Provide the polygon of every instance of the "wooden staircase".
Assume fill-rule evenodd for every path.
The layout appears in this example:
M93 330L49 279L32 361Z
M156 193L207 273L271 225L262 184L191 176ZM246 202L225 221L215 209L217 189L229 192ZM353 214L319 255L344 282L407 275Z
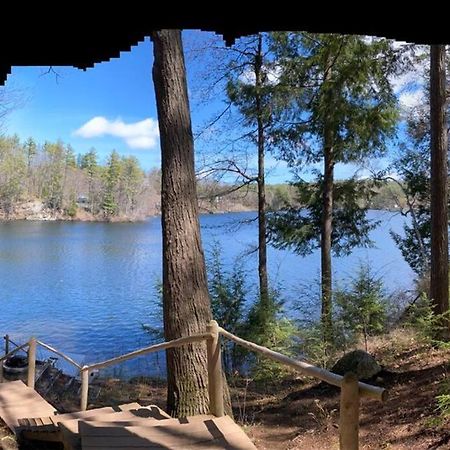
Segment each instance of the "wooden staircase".
M143 407L137 403L121 405L116 409L109 407L64 414L60 414L34 390L28 387L21 381L16 381L0 384L0 416L12 431L22 440L35 440L51 442L62 442L65 450L124 449L142 450L147 449L205 449L252 450L256 448L238 425L228 416L218 417L206 415L175 419L154 405Z

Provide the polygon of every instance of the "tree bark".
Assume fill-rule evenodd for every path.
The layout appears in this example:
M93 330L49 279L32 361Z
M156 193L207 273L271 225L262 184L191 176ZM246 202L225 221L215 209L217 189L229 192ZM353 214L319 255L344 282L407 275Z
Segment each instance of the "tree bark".
M263 62L262 49L262 35L258 36L258 46L255 61L255 76L256 98L257 124L258 169L258 178L257 182L258 188L258 266L260 298L262 305L269 305L269 295L267 265L266 216L265 181L265 142L264 129L263 108L261 96L261 89L263 84L262 75Z
M207 283L205 264L201 241L195 180L193 139L188 99L184 58L182 49L181 34L180 30L163 30L152 33L154 52L153 75L160 131L162 162L162 185L161 200L163 243L163 290L164 330L166 341L204 331L212 318ZM202 343L189 345L167 351L168 411L172 416L182 417L209 413L206 345Z
M333 200L334 178L334 160L333 133L330 122L329 111L332 106L331 97L333 87L327 86L326 95L328 98L327 112L324 121L323 137L324 155L323 203L323 208L321 234L321 292L322 296L321 319L323 330L323 337L326 342L331 342L333 338L332 327L332 261L331 256L332 240L333 218ZM325 71L324 78L325 85L331 80L332 72L330 55L328 55L328 66Z
M445 45L431 45L430 70L430 109L431 131L431 267L430 294L436 314L442 314L447 312L449 308L448 238L448 165L447 161L448 155L448 148L446 118L446 84L445 61ZM449 332L448 325L448 319L445 323L447 330L443 334L448 337Z
M325 341L329 342L332 338L332 267L331 252L332 240L333 198L334 176L334 164L333 149L331 142L330 132L325 129L324 166L323 193L323 208L321 238L321 291L322 295L321 320L323 328L323 333Z

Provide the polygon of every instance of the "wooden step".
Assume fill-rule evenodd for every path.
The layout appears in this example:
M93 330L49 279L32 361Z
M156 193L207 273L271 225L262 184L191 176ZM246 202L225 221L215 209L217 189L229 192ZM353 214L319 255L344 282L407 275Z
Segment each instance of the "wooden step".
M121 426L124 424L101 424L97 422L79 422L79 428L83 450L128 449L138 450L151 449L167 449L188 450L201 449L255 450L256 448L240 427L228 416L218 418L211 416L197 416L184 419L170 419L151 423L151 425Z
M30 417L18 420L21 431L28 431L33 432L57 430L58 428L58 422L79 419L85 419L103 414L111 414L117 412L111 407L106 407L102 408L99 408L86 411L81 411L69 413L58 414L46 417Z
M144 407L139 404L140 403L134 402L132 403L131 403L119 405L117 407L119 411L126 411L142 409L142 408L147 409L151 409L154 415L154 418L161 419L166 418L170 419L172 417L171 416L167 414L167 413L157 406L155 405L149 405ZM157 416L159 415L160 417Z
M56 414L56 409L45 400L35 391L24 384L23 381L19 380L0 384L0 417L15 434L19 425L19 419L30 417L35 417L40 416L47 417Z
M105 420L105 414L112 414L118 412L111 407L104 407L90 410L67 413L46 417L19 419L19 431L24 439L55 442L63 442L64 438L59 425L67 423L65 429L66 434L78 434L78 420L95 420L99 418ZM138 403L134 402L132 403L124 404L117 406L118 411L131 412L123 417L128 418L133 418L139 415L142 417L151 417L157 419L169 417L164 411L153 405L144 408ZM75 440L72 435L69 440Z
M142 407L139 403L135 402L131 402L133 403L121 404L123 405L118 405L117 408L120 411L125 411L133 409L138 409Z
M138 421L145 421L142 423L147 423L150 421L160 421L167 420L167 414L155 405L153 405L146 407L140 407L139 409L127 410L110 414L100 414L81 419L62 421L58 421L58 427L61 433L62 442L64 443L65 449L75 449L80 448L79 424L80 420L87 422L94 421L104 423L108 423L112 422L117 424L121 422Z

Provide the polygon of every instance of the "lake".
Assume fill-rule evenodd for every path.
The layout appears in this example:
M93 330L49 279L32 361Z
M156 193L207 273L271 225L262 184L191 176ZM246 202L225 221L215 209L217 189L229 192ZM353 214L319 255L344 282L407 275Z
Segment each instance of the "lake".
M9 334L15 342L22 343L33 335L84 363L100 361L149 344L149 336L142 330L142 324L156 325L154 317L157 301L156 285L161 278L161 226L159 216L140 223L39 222L23 221L0 223L0 335ZM356 249L351 256L333 259L335 279L344 279L353 275L360 261L369 261L377 274L383 276L387 290L411 288L414 274L405 262L389 234L390 229L401 232L404 217L389 212L370 211L370 216L382 221L381 226L372 232L371 237L377 247L368 249ZM252 220L256 213L201 215L202 236L206 254L216 240L222 245L225 268L230 268L237 256L244 261L250 290L257 288L257 265L256 252L243 256L257 240L257 222ZM319 251L304 258L289 252L268 248L269 272L272 282L280 287L288 309L292 311L307 290L313 295L317 291L320 263ZM164 375L164 357L147 357L125 363L111 370L110 375L121 376L143 374Z

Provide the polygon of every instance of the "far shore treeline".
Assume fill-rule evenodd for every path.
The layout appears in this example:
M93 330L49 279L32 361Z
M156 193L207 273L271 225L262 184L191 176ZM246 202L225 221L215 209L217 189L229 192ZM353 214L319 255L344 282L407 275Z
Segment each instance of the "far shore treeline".
M83 154L77 153L71 146L59 141L55 143L47 142L40 145L30 138L23 142L16 136L8 137L2 136L0 140L0 220L26 219L43 220L72 220L119 221L140 220L160 212L160 189L161 175L159 169L144 171L135 156L121 156L114 149L102 163L95 149ZM245 189L234 190L232 183L203 178L198 180L198 191L200 211L209 213L257 210L257 185L250 185ZM376 193L371 199L368 206L373 209L401 210L405 205L404 195L396 182L388 181L374 188ZM266 200L269 210L276 211L286 206L301 206L295 185L285 184L267 184Z

